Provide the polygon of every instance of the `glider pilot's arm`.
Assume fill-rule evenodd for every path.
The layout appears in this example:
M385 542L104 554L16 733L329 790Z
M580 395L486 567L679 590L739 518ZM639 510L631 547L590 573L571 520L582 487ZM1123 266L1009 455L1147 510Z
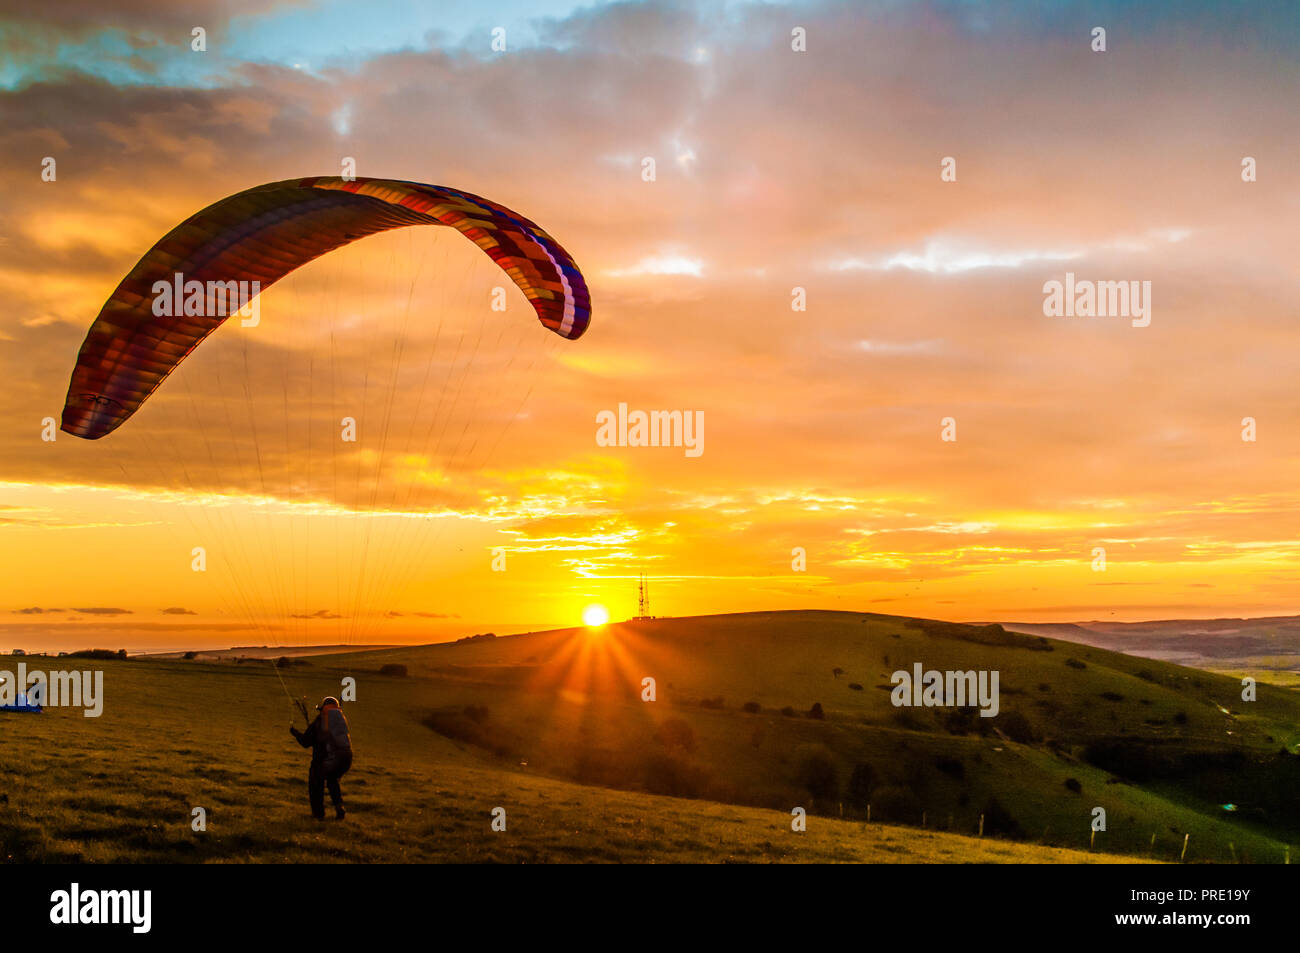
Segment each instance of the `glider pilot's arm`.
M318 729L319 723L319 718L312 722L306 731L300 731L293 726L290 726L290 732L302 747L307 748L313 747Z

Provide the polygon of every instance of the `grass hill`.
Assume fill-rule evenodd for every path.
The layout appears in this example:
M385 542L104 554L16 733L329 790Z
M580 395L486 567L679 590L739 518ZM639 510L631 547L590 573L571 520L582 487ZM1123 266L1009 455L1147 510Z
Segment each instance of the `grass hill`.
M0 849L12 860L290 860L709 861L713 860L1073 862L1147 857L1175 861L1189 834L1188 860L1281 862L1300 825L1294 800L1299 697L1262 685L1256 702L1243 702L1235 679L987 627L841 612L776 612L663 620L304 658L277 672L268 661L104 660L107 701L100 720L62 709L38 716L2 715L5 744L0 750ZM305 810L306 755L286 734L290 708L279 675L296 695L338 694L343 677L356 678L357 701L346 705L359 757L343 786L354 813L345 824L315 825ZM1002 707L996 719L949 709L900 709L889 703L889 674L917 662L929 669L997 669ZM1106 810L1107 826L1087 853L1094 806ZM208 809L208 833L189 830L194 806ZM793 807L808 811L808 833L790 831ZM506 807L507 832L491 832L491 810ZM64 668L70 660L34 658L28 668ZM643 702L644 678L655 679L657 699Z

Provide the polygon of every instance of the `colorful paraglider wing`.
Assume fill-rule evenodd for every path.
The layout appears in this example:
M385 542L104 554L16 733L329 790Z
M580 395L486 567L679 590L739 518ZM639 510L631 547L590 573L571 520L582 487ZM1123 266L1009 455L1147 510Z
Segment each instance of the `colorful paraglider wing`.
M63 431L93 440L111 432L132 415L190 351L252 297L303 264L338 247L377 232L411 225L443 225L455 228L485 251L526 295L544 326L567 339L576 339L588 328L591 305L583 276L565 250L534 223L504 207L475 195L448 188L395 180L318 177L267 184L230 196L194 215L162 238L135 266L109 298L87 334L72 375L62 418Z

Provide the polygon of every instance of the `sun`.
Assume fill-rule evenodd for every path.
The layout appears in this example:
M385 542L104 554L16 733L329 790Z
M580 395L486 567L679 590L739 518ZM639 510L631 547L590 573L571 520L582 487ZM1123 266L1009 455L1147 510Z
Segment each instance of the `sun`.
M609 615L608 611L604 606L598 605L589 605L583 610L582 617L584 625L595 628L605 625L609 620Z

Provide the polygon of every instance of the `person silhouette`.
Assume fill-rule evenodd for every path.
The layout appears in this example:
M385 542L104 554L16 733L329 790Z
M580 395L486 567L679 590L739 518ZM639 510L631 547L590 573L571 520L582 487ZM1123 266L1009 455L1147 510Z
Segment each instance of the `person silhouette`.
M324 790L327 785L338 821L344 819L345 813L339 781L351 767L353 754L348 723L337 698L328 695L316 708L320 713L303 732L290 725L290 732L303 748L312 748L312 758L309 770L308 785L309 800L313 816L320 821L325 819Z

